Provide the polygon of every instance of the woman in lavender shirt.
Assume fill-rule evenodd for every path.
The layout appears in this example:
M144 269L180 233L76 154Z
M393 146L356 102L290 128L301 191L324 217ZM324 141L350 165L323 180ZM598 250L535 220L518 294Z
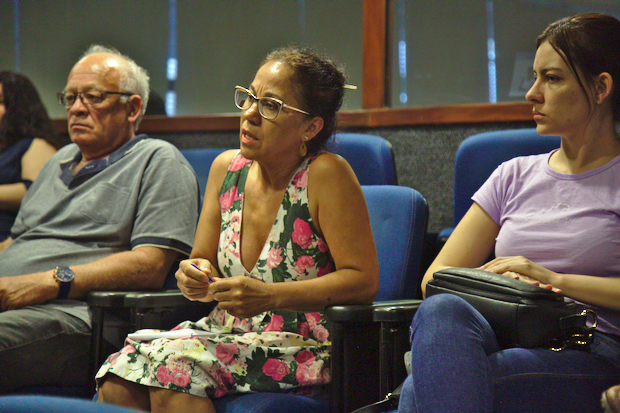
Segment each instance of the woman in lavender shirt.
M620 141L615 126L620 117L620 22L613 17L597 14L581 14L552 23L538 38L534 67L535 83L525 96L532 105L539 135L561 135L561 148L548 154L517 158L502 164L473 197L474 203L424 276L422 287L424 291L434 272L447 267L479 268L525 281L561 293L576 300L582 308L592 308L600 319L590 351L567 349L557 352L545 349L500 348L493 332L484 318L464 300L449 294L436 295L424 300L412 323L412 375L405 381L398 412L581 412L600 411L600 395L606 389L620 381L620 203ZM493 251L497 258L484 263Z

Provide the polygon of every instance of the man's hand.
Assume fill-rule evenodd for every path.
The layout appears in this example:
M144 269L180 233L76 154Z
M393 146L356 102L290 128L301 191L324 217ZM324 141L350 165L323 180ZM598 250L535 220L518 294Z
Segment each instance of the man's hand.
M0 278L0 311L12 310L21 308L29 305L42 304L57 297L59 288L58 283L54 280L53 269L47 272Z

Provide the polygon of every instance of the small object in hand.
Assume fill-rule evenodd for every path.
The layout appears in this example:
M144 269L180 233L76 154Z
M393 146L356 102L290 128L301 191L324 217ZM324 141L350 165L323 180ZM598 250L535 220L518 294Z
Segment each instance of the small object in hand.
M199 267L192 263L191 265L195 268L204 273L205 273L205 276L206 274L208 278L211 283L213 283L214 282L207 273L199 268Z

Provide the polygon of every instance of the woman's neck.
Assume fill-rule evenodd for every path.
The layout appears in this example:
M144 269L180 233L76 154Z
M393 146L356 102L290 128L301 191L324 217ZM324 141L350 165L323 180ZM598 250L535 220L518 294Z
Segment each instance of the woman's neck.
M266 165L255 161L253 167L256 168L254 172L256 178L259 183L266 188L277 191L279 190L286 189L294 174L303 160L303 158L293 162L286 163L281 161L275 164L270 165Z
M599 167L613 160L616 156L620 155L620 138L617 136L613 127L599 128L593 131L588 131L577 136L567 137L562 137L560 150L554 153L549 161L550 167L558 172L570 174L579 174Z

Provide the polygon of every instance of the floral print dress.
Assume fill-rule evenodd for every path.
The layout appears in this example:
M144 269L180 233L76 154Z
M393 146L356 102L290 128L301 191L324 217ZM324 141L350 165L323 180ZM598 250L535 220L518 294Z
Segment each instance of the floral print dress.
M322 386L330 381L330 346L328 325L322 313L302 313L287 311L270 311L248 319L237 318L216 307L210 315L196 322L186 321L173 329L194 329L214 333L207 336L196 336L173 339L159 338L149 341L139 341L128 338L123 349L109 357L97 373L97 380L109 372L136 383L185 392L202 397L217 398L242 392L290 392L307 395L320 393ZM317 156L307 158L299 167L290 182L265 245L254 268L248 272L240 261L240 236L245 182L252 162L242 157L239 151L231 162L220 192L221 230L218 251L218 264L222 278L243 275L267 282L292 282L315 278L334 271L335 266L326 243L318 234L310 215L307 193L308 167Z

